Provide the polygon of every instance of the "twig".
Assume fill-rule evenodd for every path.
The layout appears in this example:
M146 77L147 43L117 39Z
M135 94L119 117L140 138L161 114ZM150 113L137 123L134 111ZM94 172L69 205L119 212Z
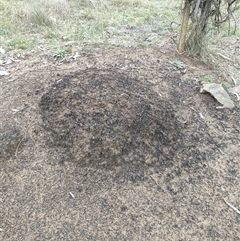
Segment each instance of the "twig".
M154 181L157 186L159 186L159 185L155 179L155 177L154 179L152 175L149 175L153 181Z
M201 112L199 112L199 114L200 118L205 119L205 118Z
M240 214L240 211L235 207L224 199L223 199L226 204L236 212L239 214Z
M19 142L16 149L15 153L15 157L17 157L18 153L18 150L21 144L26 137L27 133L27 129L29 128L26 128L24 136Z
M223 155L226 154L220 149L222 148L218 148L219 152Z
M70 196L74 199L75 199L75 197L73 193L69 192Z
M234 77L232 75L231 77L233 81L235 86L237 86L237 83Z
M232 58L231 60L230 58L225 56L220 53L218 53L218 55L227 60L232 62Z
M239 97L238 93L234 92L231 93L235 95L236 95L237 99L237 101L240 101L240 95Z
M17 157L19 147L22 142L25 138L25 135L19 142L16 149L15 153L15 157Z

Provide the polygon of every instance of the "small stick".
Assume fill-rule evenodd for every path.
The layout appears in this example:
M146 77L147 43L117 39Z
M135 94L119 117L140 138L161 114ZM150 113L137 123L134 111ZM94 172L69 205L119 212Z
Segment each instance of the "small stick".
M219 148L218 147L219 152L223 155L226 154Z
M24 139L26 139L28 127L28 125L25 130L25 132L24 136L19 142L16 149L15 153L15 157L17 157L18 153L18 150L20 146Z
M26 137L27 133L27 128L26 128L24 137L20 140L17 146L15 153L15 157L17 157L18 153L18 150L21 144Z
M237 99L237 101L240 101L240 95L239 97L238 93L234 92L231 93L235 95L236 95Z
M155 179L155 178L152 177L152 175L149 175L153 181L154 181L157 186L159 186L159 185Z
M235 207L224 199L223 199L226 204L236 212L239 214L240 214L240 211Z
M20 145L25 138L24 136L19 142L16 149L15 153L15 157L17 157L18 153L18 150Z
M232 60L228 57L225 56L220 53L218 53L218 55L227 60L232 62Z
M165 193L165 191L158 183L152 175L149 175L151 178L155 183L160 190Z
M205 118L201 112L199 112L199 114L200 118L205 119Z
M231 77L233 81L235 86L237 86L237 83L234 77L232 75Z
M73 193L69 192L70 196L74 199L75 199L75 195L74 197Z

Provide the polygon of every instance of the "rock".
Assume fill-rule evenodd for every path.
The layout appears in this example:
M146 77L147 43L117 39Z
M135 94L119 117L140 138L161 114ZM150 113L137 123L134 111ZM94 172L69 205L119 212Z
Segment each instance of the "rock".
M196 198L193 198L192 200L192 204L196 205L200 205L201 203L201 201Z
M80 184L77 188L78 192L82 192L83 190L83 188Z
M235 106L233 102L228 94L224 88L218 84L214 83L206 83L208 84L203 84L200 90L200 93L206 93L206 92L211 94L218 102L222 104L221 108L234 108Z

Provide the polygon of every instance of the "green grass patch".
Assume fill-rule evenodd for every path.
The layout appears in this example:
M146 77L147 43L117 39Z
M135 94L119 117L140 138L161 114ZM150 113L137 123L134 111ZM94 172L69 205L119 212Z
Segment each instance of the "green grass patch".
M222 81L222 86L226 89L230 89L228 88L232 87L231 83L224 81L223 83Z
M214 78L211 76L207 75L203 75L198 77L201 81L201 82L208 83L213 83L214 82Z
M27 37L22 36L18 37L16 35L16 37L9 40L8 44L11 50L12 49L28 49L28 48L33 46L33 41Z
M181 61L177 59L173 59L175 60L171 60L170 63L171 64L176 68L179 69L184 69L185 68L185 64Z

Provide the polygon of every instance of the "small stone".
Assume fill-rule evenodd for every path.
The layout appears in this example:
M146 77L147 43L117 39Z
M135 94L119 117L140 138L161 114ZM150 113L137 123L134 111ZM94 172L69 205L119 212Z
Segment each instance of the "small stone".
M81 185L77 187L78 192L82 192L83 188Z
M192 204L196 205L200 205L201 204L200 200L196 199L198 198L193 198L195 199L192 199Z
M0 71L0 76L7 76L11 74L6 71Z
M123 212L127 210L127 206L122 206L121 209L122 213Z

